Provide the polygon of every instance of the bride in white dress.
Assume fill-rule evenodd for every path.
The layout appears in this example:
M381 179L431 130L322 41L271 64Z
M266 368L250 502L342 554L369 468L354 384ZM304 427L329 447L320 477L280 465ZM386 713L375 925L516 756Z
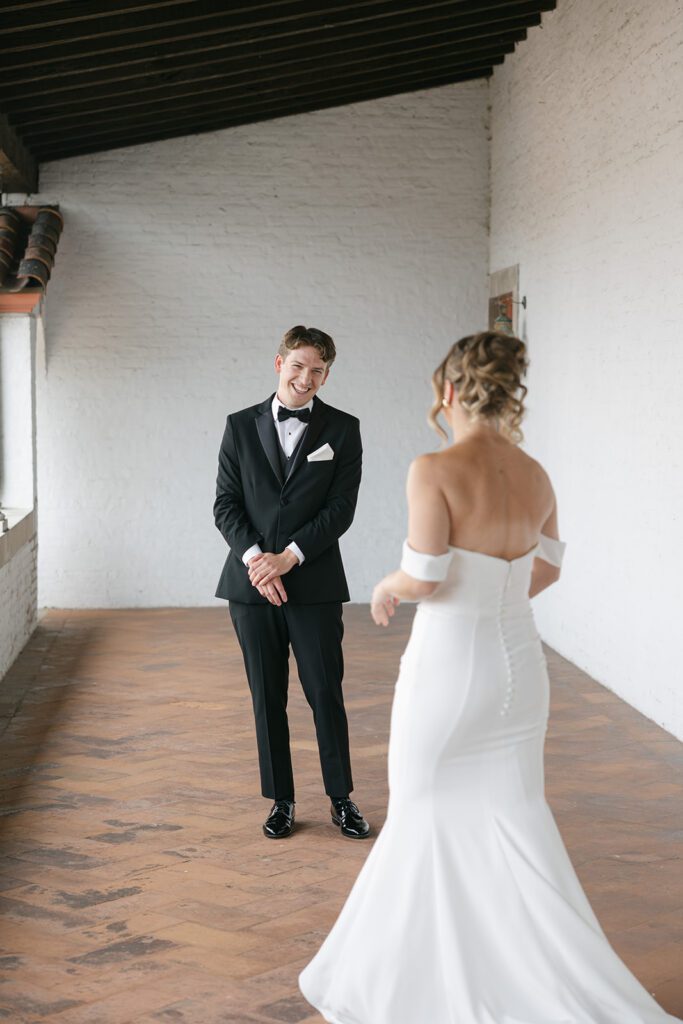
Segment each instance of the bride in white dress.
M543 748L547 722L549 687L546 666L529 599L558 579L564 545L559 541L555 497L545 470L517 447L525 393L526 349L520 340L488 332L457 341L433 377L436 399L430 422L443 410L455 442L441 452L418 457L408 475L409 528L400 569L380 581L372 597L374 622L386 625L400 599L419 600L409 642L402 658L392 711L389 751L390 797L386 821L331 932L299 978L302 993L330 1024L674 1024L612 950L578 881L544 795Z

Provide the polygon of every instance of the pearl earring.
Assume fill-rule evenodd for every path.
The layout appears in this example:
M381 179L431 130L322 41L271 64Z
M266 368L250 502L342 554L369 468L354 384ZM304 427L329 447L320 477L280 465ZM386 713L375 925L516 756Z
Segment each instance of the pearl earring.
M445 398L442 398L442 406L445 407L450 407L450 403Z

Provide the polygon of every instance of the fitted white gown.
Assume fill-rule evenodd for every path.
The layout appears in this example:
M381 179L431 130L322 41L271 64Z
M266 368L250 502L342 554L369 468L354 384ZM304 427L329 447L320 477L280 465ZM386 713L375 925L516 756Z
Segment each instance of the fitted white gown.
M403 569L415 578L443 581L433 595L419 604L396 684L389 745L389 802L387 819L332 930L298 980L302 993L330 1024L673 1024L677 1019L665 1013L620 960L605 937L576 876L544 795L543 747L548 715L549 687L546 666L528 595L534 556L559 565L564 545L542 536L539 547L512 561L454 547L444 556L421 555L404 545Z

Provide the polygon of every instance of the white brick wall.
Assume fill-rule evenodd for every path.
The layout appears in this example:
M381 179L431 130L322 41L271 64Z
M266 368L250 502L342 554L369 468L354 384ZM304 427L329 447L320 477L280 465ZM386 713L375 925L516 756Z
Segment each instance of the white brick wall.
M37 559L36 542L35 537L31 542L24 544L8 563L0 567L0 678L4 675L31 635L37 624Z
M683 20L678 0L615 3L610 0L563 0L492 79L492 182L491 269L520 263L520 289L530 302L525 320L531 355L528 446L550 468L558 494L562 532L569 545L561 584L538 602L538 623L547 642L650 717L683 739L683 658L679 636L683 593L683 479L682 324L683 320L683 124Z
M0 501L7 512L12 529L0 537L0 679L10 666L37 625L37 556L34 515L21 515L35 508L35 468L34 375L36 320L28 315L1 315L0 320Z
M321 398L360 416L366 453L364 481L355 524L343 545L353 599L365 601L378 576L396 565L405 528L404 477L410 458L436 443L425 422L432 370L454 338L481 325L486 309L488 186L487 85L476 82L49 164L41 170L42 198L59 202L67 219L47 300L47 373L39 381L40 605L52 606L210 605L226 548L211 519L217 452L227 412L262 400L276 387L272 363L282 333L297 322L318 326L334 335L340 353Z

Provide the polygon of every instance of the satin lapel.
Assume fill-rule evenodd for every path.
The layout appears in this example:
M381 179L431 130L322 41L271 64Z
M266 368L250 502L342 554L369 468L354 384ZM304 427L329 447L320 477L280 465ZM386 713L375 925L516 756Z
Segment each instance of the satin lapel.
M281 486L284 482L278 452L278 440L271 407L271 400L269 400L264 410L255 420L260 442L276 477Z
M316 397L314 400L311 418L305 435L303 441L298 450L293 464L287 477L287 484L291 481L300 466L306 459L308 455L314 450L315 444L327 420L327 416L325 404Z

